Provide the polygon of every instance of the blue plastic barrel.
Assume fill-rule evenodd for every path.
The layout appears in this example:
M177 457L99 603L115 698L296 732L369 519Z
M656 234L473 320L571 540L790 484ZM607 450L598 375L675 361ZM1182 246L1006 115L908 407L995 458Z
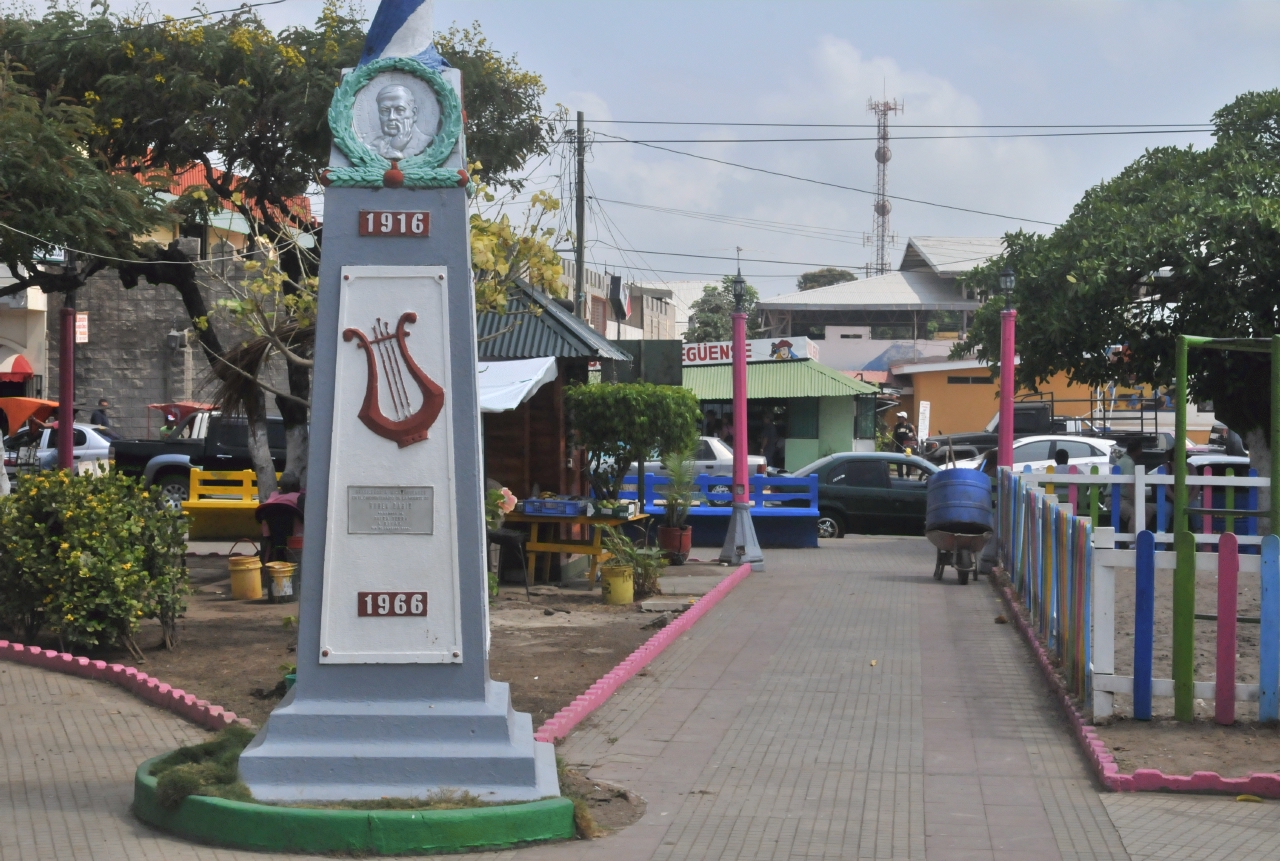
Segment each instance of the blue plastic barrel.
M978 469L953 468L940 471L928 478L925 532L938 531L958 534L980 534L994 530L990 477Z

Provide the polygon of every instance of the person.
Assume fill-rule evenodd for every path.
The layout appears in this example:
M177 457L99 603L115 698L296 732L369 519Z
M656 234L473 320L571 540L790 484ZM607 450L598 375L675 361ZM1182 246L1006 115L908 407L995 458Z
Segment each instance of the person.
M760 439L761 451L767 466L773 466L779 441L777 430L772 412L767 412L764 417Z
M1164 486L1163 490L1167 503L1168 518L1166 531L1174 531L1172 527L1175 498L1175 487L1172 483ZM1195 513L1188 513L1188 529L1193 533L1201 533L1203 528L1203 516ZM1167 455L1166 472L1171 476L1174 472L1174 463L1177 449L1170 449ZM1200 492L1199 488L1192 488L1188 487L1189 507L1198 505L1197 498ZM1196 469L1190 462L1191 455L1188 455L1187 474L1189 476L1198 474ZM1196 495L1192 495L1193 489Z
M1133 484L1126 484L1121 486L1121 528L1126 531L1133 531L1133 522L1135 511L1135 492ZM1143 450L1141 438L1133 438L1126 446L1124 455L1118 461L1122 475L1134 475L1137 461L1141 456ZM1146 520L1146 527L1151 528L1155 527L1154 519L1156 511L1156 505L1144 501Z
M105 427L111 427L108 411L110 407L109 401L105 398L100 398L97 407L92 413L90 417L90 424Z
M913 425L908 421L908 415L905 411L901 411L897 413L898 420L893 428L892 433L896 451L904 453L910 448L914 449L916 442L916 431Z
M370 142L371 148L384 158L400 160L417 155L425 150L431 142L431 138L416 126L417 108L413 94L403 85L390 85L377 92L376 101L381 134Z
M1055 463L1054 470L1055 474L1069 473L1069 457L1068 452L1063 448L1059 447L1054 449L1054 459ZM1060 502L1065 502L1069 500L1069 485L1059 485L1057 495Z
M10 494L11 490L7 470L4 466L2 461L0 461L0 496L6 496ZM3 455L6 450L6 438L4 432L0 430L0 459Z
M177 427L177 415L170 413L166 413L164 424L160 430L160 440L167 440L175 431Z

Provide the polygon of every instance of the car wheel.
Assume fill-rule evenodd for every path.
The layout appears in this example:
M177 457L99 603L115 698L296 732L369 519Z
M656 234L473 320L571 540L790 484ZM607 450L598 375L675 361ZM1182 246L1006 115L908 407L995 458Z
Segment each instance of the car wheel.
M175 511L182 511L182 503L189 500L189 474L181 472L167 472L160 475L154 480L152 486L158 491L159 503L165 509Z
M731 483L721 484L712 484L708 483L708 493L715 493L732 494L733 490ZM723 507L730 506L733 501L712 501L708 500L708 504L712 506Z
M844 534L843 524L841 519L836 513L824 511L820 513L817 524L818 536L821 538L841 538Z

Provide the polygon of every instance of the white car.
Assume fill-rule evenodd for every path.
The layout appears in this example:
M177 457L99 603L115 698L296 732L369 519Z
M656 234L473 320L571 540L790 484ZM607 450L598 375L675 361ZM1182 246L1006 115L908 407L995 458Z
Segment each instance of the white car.
M6 438L4 448L4 466L12 479L18 472L50 470L57 468L57 432L55 428L32 430L25 428ZM76 472L100 471L107 466L110 444L122 438L109 428L95 425L75 423L73 427L73 456Z
M1079 467L1086 472L1090 466L1097 465L1101 471L1108 471L1111 451L1115 445L1114 441L1102 438L1053 435L1023 437L1013 442L1013 460L1015 470L1020 471L1029 464L1033 471L1042 472L1048 467L1056 464L1055 455L1058 450L1066 450L1068 457L1068 464ZM955 462L954 466L962 468L980 468L982 458L973 458Z
M699 438L694 455L694 475L704 474L732 479L733 469L733 452L731 447L718 437L703 436ZM748 455L748 474L756 474L765 464L765 458L760 455ZM645 463L646 472L658 475L667 475L667 470L656 458ZM634 463L627 474L633 484L638 466Z

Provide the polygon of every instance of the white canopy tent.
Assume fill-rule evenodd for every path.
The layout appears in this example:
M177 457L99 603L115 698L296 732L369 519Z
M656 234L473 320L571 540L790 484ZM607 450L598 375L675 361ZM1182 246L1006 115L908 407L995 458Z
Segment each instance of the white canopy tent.
M497 413L515 409L521 404L527 401L544 385L554 380L558 374L555 356L529 359L501 361L478 361L478 393L481 412Z

